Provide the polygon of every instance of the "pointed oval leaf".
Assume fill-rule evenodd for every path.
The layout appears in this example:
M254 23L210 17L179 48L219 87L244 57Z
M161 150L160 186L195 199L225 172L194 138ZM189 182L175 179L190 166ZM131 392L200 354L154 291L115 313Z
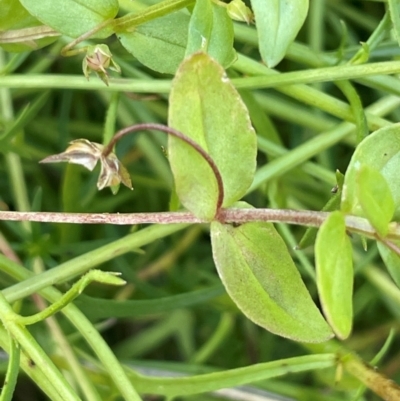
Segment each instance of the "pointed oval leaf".
M197 0L190 20L188 42L186 50L186 56L190 55L198 51L203 51L211 56L225 68L229 67L236 60L236 54L233 48L234 34L232 21L229 17L225 8L215 4L209 0Z
M344 216L341 212L337 211L330 214L326 221L322 224L316 238L315 252L318 292L325 316L337 336L342 339L347 338L351 332L353 311L352 310L353 276L352 247L346 232Z
M20 0L23 6L34 16L43 23L49 26L65 35L76 38L107 20L115 17L119 8L118 0L53 0L49 1L39 0ZM110 36L113 32L112 27L108 27L91 36L93 38L104 38Z
M258 34L259 48L263 61L271 68L278 64L284 57L289 46L293 42L304 22L308 12L309 0L251 0L251 3L255 18Z
M235 227L215 221L211 223L211 237L214 260L219 274L227 292L243 313L255 323L275 334L303 342L320 342L328 340L332 336L332 332L315 305L296 268L283 241L272 224L251 222Z
M367 165L361 165L358 172L357 181L357 196L362 209L366 217L381 236L385 237L388 231L388 226L393 216L395 208L394 201L389 187L385 179L380 172Z
M359 170L362 165L366 165L373 169L377 170L385 179L393 198L395 207L394 218L396 219L400 217L400 185L398 185L398 172L400 168L400 124L398 123L380 129L371 134L362 141L355 150L345 175L342 197L341 208L342 212L361 216L365 216L365 212L363 211L357 191L357 185ZM377 188L373 187L372 191L375 192Z
M125 49L132 54L143 64L147 67L158 72L163 73L175 74L178 67L184 58L188 35L188 28L190 17L182 12L177 12L161 17L138 26L131 32L118 33L118 37Z
M251 124L248 112L238 93L226 76L222 67L206 54L197 52L182 63L173 82L169 102L169 125L187 135L200 145L212 157L219 169L223 179L225 194L223 206L228 207L238 200L245 194L253 179L256 165L256 136ZM182 204L198 217L211 220L215 214L218 195L216 180L209 166L197 152L181 140L170 136L168 151L170 164L175 180L176 190Z

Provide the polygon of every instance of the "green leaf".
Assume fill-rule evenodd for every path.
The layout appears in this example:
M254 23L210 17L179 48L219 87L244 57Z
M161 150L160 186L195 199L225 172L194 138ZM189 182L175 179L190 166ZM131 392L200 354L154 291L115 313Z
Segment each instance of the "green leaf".
M397 0L388 0L390 15L392 23L393 31L399 45L400 45L400 2Z
M382 243L381 242L377 242L378 249L382 259L383 260L388 271L394 281L399 288L400 286L400 256L394 252ZM398 247L400 247L400 241L391 240L391 242Z
M346 231L344 216L341 212L337 211L331 214L321 226L316 238L315 251L317 282L318 290L320 299L324 313L329 323L337 336L342 339L347 338L351 332L353 311L352 310L353 276L352 247Z
M132 53L139 61L147 67L158 72L165 73L174 74L185 55L185 49L187 44L188 28L190 17L182 12L176 12L141 25L137 26L133 32L128 32L118 33L118 37L122 44L128 52Z
M304 22L307 15L309 2L308 0L250 0L255 17L258 35L259 48L263 61L271 68L278 64L284 57L289 46L293 42Z
M385 237L388 231L388 226L393 216L395 208L394 201L388 185L382 174L367 165L362 165L358 171L357 190L358 199L366 217L381 236Z
M346 174L343 188L341 208L344 213L365 217L365 212L360 202L358 191L359 171L361 166L366 165L380 173L386 181L394 201L394 219L400 218L400 185L398 185L398 174L400 166L400 136L399 134L400 124L398 123L383 128L376 131L367 137L359 144L354 153L348 167ZM380 187L371 182L372 187L371 189L372 193L380 191ZM378 193L373 196L379 196Z
M189 28L188 41L185 56L189 56L198 51L208 52L207 51L213 26L213 7L210 0L197 0L190 20Z
M207 55L202 53L196 53L182 63L173 82L170 96L169 125L187 135L200 145L212 157L219 169L223 179L225 194L223 206L228 207L245 195L253 179L256 165L256 137L245 106L236 90L226 76L222 67ZM169 137L168 153L177 193L182 204L197 216L211 220L215 214L218 195L216 179L208 164L193 148L177 138Z
M250 320L275 334L303 342L320 342L328 340L332 335L331 331L314 303L301 278L299 273L290 256L286 246L272 224L253 222L243 224L237 227L216 222L211 222L211 237L214 261L219 274L227 292L240 309Z
M212 287L181 294L155 299L147 300L112 300L90 297L82 294L74 303L88 316L92 319L95 320L113 317L118 318L145 316L160 314L166 314L178 309L185 308L207 302L218 297L225 293L222 285L219 284Z
M34 16L43 23L49 26L65 35L76 38L107 20L115 17L119 9L118 0L87 0L83 1L77 0L53 0L49 1L39 0L20 0L23 6ZM93 35L92 38L104 38L110 36L113 32L112 27L110 26Z
M0 46L7 51L14 52L30 51L36 49L46 46L55 41L58 37L54 37L54 33L49 33L51 28L44 26L25 9L18 0L0 0Z
M202 51L207 53L223 66L226 68L232 64L236 58L236 54L233 48L234 33L232 21L229 17L225 8L219 6L208 0L197 0L190 20L188 42L186 50L186 56L190 55L198 51Z
M0 16L0 31L5 31L10 29L14 30L39 25L39 21L30 14L28 12L20 3L18 0L0 0L0 7L1 11Z

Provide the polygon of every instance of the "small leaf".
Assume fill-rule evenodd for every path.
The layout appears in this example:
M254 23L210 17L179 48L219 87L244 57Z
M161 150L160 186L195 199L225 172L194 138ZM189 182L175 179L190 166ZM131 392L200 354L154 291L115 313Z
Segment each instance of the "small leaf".
M245 3L241 0L232 0L231 2L226 5L228 6L226 6L229 17L236 21L245 22L249 24L254 21L254 17L253 13L249 7L247 7Z
M395 206L394 219L400 218L400 185L398 185L398 174L400 167L400 124L398 123L380 129L366 137L357 147L353 155L346 172L342 196L341 209L346 214L351 214L364 217L365 215L357 191L358 185L357 183L360 166L366 165L380 173L386 181L391 193ZM372 192L375 193L378 187L372 186Z
M301 278L299 273L290 256L285 244L272 224L249 222L236 227L214 221L211 225L211 237L214 261L221 279L228 293L239 308L250 320L275 334L303 342L320 342L328 340L332 335L331 331L313 301Z
M37 0L20 0L23 6L34 16L43 23L65 35L76 38L107 20L115 17L119 8L118 0L53 0L49 1ZM94 34L91 38L104 38L109 36L114 32L111 26Z
M394 252L382 243L381 242L377 242L378 249L382 259L383 260L388 271L394 281L399 288L400 286L400 256ZM391 240L398 247L400 247L400 241Z
M263 61L271 68L278 64L284 57L289 46L293 42L304 22L307 15L309 2L308 0L251 0L251 3L255 18L257 28L259 44L259 48Z
M197 0L190 20L188 42L186 50L186 56L190 55L198 51L202 51L207 53L223 66L226 68L232 64L236 58L236 54L233 48L234 33L232 22L224 8L215 4L209 0Z
M353 311L352 310L353 276L352 247L346 232L344 216L341 212L337 211L330 214L326 221L322 224L318 233L315 246L315 253L318 291L324 313L329 323L337 336L342 339L347 338L351 332Z
M151 69L161 73L165 73L174 74L185 55L185 49L187 44L189 16L182 12L176 12L153 20L136 27L133 32L124 32L118 33L118 38L127 51L134 55L142 64Z
M198 51L202 51L206 53L207 51L213 26L213 8L210 0L196 0L192 15L190 20L189 27L188 41L185 56L189 56Z
M206 54L197 53L184 61L180 67L173 82L170 96L169 125L190 137L204 149L212 157L219 169L223 179L225 194L223 206L228 207L245 195L253 179L256 165L256 137L246 108L239 95L219 65ZM215 216L218 193L215 177L206 161L191 147L177 138L169 137L169 159L174 177L176 190L182 204L199 217L211 220Z
M386 236L388 230L388 226L393 216L395 208L393 198L388 185L386 181L378 171L366 165L362 165L358 171L357 184L357 193L360 204L366 217L377 231L382 237Z

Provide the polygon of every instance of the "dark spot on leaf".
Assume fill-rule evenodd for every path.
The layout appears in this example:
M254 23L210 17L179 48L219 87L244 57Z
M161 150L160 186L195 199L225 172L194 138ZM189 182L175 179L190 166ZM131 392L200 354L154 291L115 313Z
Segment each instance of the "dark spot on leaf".
M233 222L232 225L235 229L236 228L242 225L240 224L242 223Z
M32 368L36 366L35 362L31 359L29 359L28 362L28 366Z

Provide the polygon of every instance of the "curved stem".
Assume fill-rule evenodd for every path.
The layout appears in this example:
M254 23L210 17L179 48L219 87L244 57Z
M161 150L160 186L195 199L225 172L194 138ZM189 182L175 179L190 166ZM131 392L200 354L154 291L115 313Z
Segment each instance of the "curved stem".
M210 167L216 179L218 190L218 197L216 207L216 216L218 215L221 209L224 198L224 190L222 176L217 166L211 156L198 144L189 137L175 129L161 124L153 123L143 123L130 126L122 129L115 134L111 140L105 147L102 154L106 158L111 152L117 142L123 137L128 134L140 131L153 130L161 131L180 139L189 145L200 154Z

